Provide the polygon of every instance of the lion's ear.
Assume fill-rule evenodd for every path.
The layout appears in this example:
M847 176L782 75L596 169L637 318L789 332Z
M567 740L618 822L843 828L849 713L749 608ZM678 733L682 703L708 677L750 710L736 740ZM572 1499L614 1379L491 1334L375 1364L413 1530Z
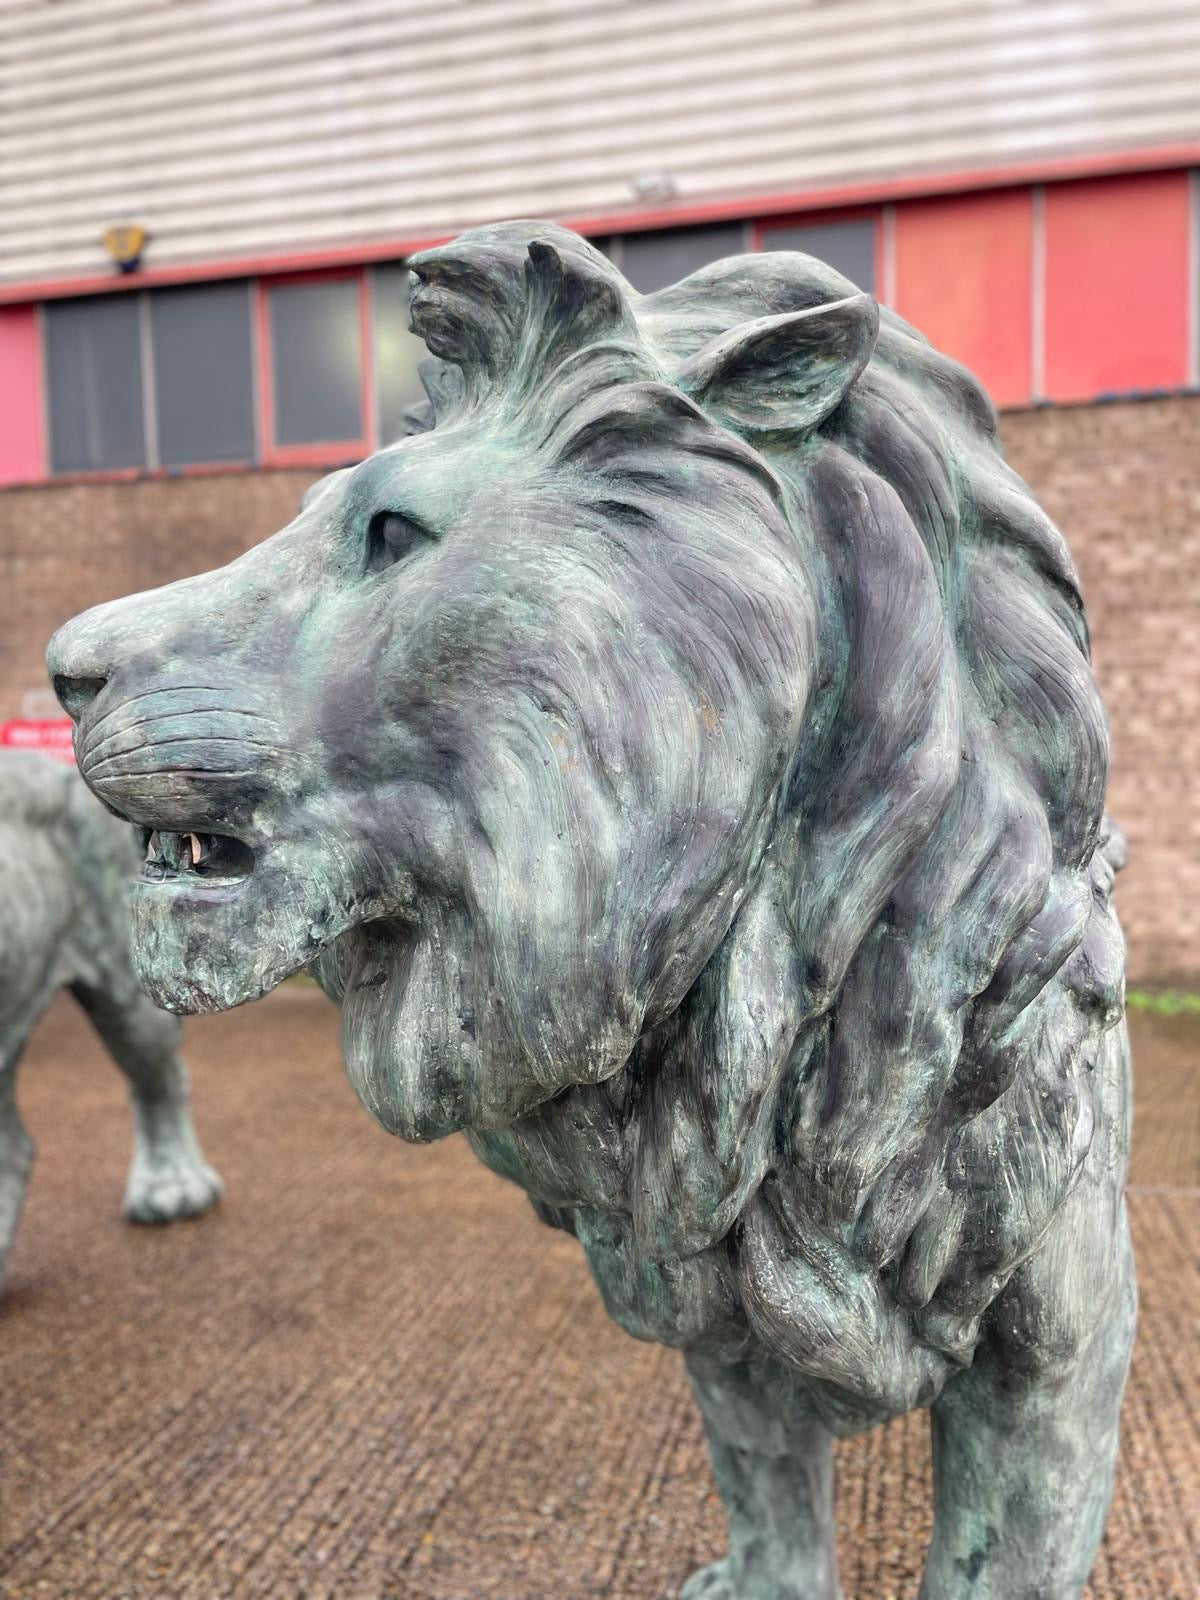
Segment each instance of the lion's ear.
M879 307L869 295L861 294L803 311L764 317L739 326L711 341L684 362L675 383L715 418L745 435L802 434L812 431L834 410L870 359L879 329Z
M639 344L635 321L618 276L606 263L561 251L548 241L534 240L528 244L525 270L526 308L514 369L514 382L533 389L572 355L600 344L602 352L613 345Z

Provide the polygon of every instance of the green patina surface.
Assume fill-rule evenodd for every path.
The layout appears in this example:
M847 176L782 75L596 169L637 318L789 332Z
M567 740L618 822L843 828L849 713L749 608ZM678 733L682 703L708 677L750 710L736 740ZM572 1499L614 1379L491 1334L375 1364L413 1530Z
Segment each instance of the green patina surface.
M58 635L49 656L87 780L109 805L154 833L133 906L138 967L152 995L175 1010L216 1009L251 999L309 963L343 1008L345 1065L362 1102L386 1128L414 1140L464 1131L483 1160L528 1190L543 1219L578 1236L609 1310L631 1333L685 1349L730 1517L730 1556L687 1586L689 1600L836 1595L829 1497L831 1437L928 1405L938 1448L926 1600L1080 1595L1107 1507L1134 1298L1122 1199L1128 1132L1122 940L1108 901L1124 843L1103 814L1108 748L1076 579L1063 541L998 452L991 408L971 377L820 262L786 253L733 258L644 297L585 242L546 223L484 227L414 259L413 322L435 356L407 438L317 486L292 525L226 569L89 612Z

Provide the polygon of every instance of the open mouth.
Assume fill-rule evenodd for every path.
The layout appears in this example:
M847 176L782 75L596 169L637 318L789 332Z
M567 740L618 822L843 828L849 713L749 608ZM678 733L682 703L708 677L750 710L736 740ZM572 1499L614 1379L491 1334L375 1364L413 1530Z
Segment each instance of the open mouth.
M225 835L200 832L174 832L143 828L145 855L140 875L142 881L159 882L167 880L213 880L227 882L247 877L254 867L254 852L241 840Z

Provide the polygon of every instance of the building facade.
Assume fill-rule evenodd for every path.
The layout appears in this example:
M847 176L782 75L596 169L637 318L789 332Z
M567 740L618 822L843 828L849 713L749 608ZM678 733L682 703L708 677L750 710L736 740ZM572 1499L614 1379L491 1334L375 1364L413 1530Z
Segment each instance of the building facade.
M978 372L999 406L1008 453L1063 526L1079 562L1114 733L1113 806L1130 833L1134 856L1122 902L1137 977L1200 980L1200 757L1190 754L1200 683L1194 660L1200 602L1200 8L1186 0L744 0L735 6L698 0L409 0L404 7L366 0L12 0L0 14L0 718L17 740L52 713L39 657L49 631L78 607L225 560L287 519L305 482L388 441L416 393L420 343L406 330L406 257L414 250L494 217L548 215L587 232L643 291L739 250L804 249L832 263Z

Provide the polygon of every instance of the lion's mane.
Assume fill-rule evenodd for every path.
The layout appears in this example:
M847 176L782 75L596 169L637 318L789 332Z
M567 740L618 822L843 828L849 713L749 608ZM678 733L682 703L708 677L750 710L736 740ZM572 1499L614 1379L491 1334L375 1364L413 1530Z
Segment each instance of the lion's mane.
M435 407L455 408L473 383L503 381L501 352L521 341L528 245L543 239L604 285L671 382L765 463L812 534L822 599L817 686L767 847L730 929L678 1008L642 1033L626 1069L605 1083L569 1090L504 1131L471 1136L483 1159L529 1189L544 1216L578 1232L610 1309L634 1333L690 1347L765 1351L822 1388L831 1421L843 1420L850 1390L887 1410L919 1403L972 1350L982 1315L1042 1237L1082 1168L1097 1118L1093 1068L1123 1000L1123 944L1107 900L1122 842L1103 817L1108 745L1076 576L1061 537L999 454L993 408L971 376L886 310L871 358L832 413L801 436L770 409L730 410L705 389L713 349L743 324L848 299L855 287L823 264L797 253L763 254L720 262L645 298L581 240L541 223L480 229L417 265L433 296L423 328L443 358L428 378Z

